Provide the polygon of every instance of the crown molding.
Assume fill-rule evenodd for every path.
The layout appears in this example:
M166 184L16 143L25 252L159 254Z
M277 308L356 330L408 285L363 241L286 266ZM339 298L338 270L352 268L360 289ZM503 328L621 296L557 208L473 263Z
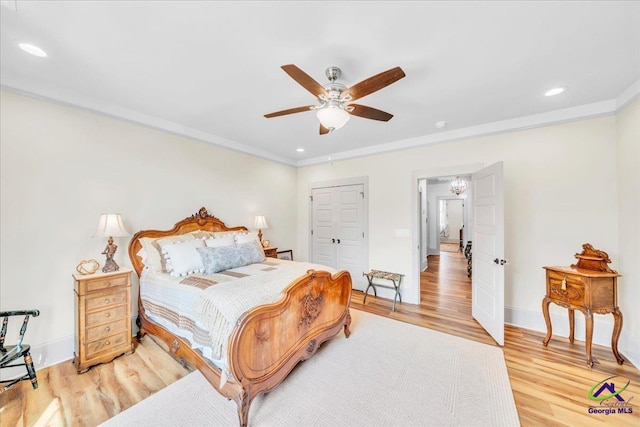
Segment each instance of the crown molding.
M443 132L431 135L426 135L379 145L333 154L329 160L325 155L296 162L298 167L302 167L389 152L414 148L422 146L456 141L539 127L582 119L614 114L616 110L616 99L595 103L527 116Z
M307 159L299 160L296 165L302 167L366 156L407 149L428 145L481 137L503 133L529 129L572 121L614 114L639 97L640 93L640 79L624 90L616 99L594 103L501 121L418 137L334 154L329 158L322 156Z
M113 105L109 105L89 99L70 98L64 99L57 97L41 95L3 84L1 88L10 92L43 100L64 106L78 109L163 131L201 141L291 166L302 167L414 148L418 147L529 129L572 121L614 114L639 97L640 93L640 78L626 89L615 99L526 116L428 135L352 150L335 153L330 156L319 156L307 159L297 160L277 155L267 151L220 137L156 117Z
M117 106L107 104L87 98L54 97L38 94L2 83L1 88L9 92L50 102L55 104L125 121L133 124L140 125L153 129L158 130L208 143L291 166L296 166L295 160L277 155L265 150L253 147L217 136L160 118Z
M616 112L622 109L632 102L637 99L640 94L640 79L639 79L620 94L616 99Z

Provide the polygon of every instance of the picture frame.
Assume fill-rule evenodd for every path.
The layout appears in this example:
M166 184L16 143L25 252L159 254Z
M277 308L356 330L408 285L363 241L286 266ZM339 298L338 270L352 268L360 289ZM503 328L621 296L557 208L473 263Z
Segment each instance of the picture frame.
M292 250L287 250L283 251L278 251L277 254L277 258L279 259L293 261L293 257Z

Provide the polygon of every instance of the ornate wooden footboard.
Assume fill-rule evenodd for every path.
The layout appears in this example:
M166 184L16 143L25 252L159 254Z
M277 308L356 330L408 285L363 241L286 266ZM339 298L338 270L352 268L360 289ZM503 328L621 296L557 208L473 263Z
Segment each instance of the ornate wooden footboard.
M230 338L228 349L228 368L233 378L221 386L221 371L198 352L192 349L188 342L148 319L138 295L138 338L142 339L146 333L159 337L168 345L170 352L184 364L199 370L222 395L237 402L240 426L247 426L250 404L256 396L272 389L283 381L296 364L311 357L316 351L321 343L333 337L342 329L348 338L351 319L349 312L352 285L350 274L344 270L332 276L329 272L310 270L287 287L281 300L272 304L258 306L247 312L239 319ZM165 231L153 230L140 231L134 235L129 246L129 255L134 268L140 276L143 267L142 260L136 255L141 247L139 239L143 237L160 237L181 234L197 230L215 231L246 230L244 226L230 228L202 208L197 214L177 223L173 229Z

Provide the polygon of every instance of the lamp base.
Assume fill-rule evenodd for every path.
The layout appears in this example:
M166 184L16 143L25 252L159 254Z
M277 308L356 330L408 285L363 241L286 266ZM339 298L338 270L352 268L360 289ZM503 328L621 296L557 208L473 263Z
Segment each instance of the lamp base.
M115 261L113 260L107 260L103 268L102 267L102 272L107 273L118 271L119 271L119 267Z

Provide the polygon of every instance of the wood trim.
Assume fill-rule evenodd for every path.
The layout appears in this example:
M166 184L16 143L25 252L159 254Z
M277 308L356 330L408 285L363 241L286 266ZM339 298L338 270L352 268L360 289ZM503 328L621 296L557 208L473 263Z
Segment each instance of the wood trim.
M138 340L148 333L160 338L167 344L170 353L185 365L199 370L219 393L236 402L240 426L247 426L250 404L256 396L272 389L283 381L296 364L313 356L320 344L334 336L343 329L348 338L351 319L349 312L352 284L349 272L343 271L332 275L328 272L310 270L287 287L281 300L276 303L258 306L244 314L239 320L230 338L228 349L229 370L233 377L220 387L222 372L197 351L193 350L188 342L156 324L147 317L138 294ZM139 277L143 267L141 259L136 255L141 247L139 239L143 237L162 237L186 233L197 230L214 231L248 230L246 227L228 227L221 221L208 213L204 207L197 213L179 222L170 230L143 230L134 235L129 245L129 257Z

